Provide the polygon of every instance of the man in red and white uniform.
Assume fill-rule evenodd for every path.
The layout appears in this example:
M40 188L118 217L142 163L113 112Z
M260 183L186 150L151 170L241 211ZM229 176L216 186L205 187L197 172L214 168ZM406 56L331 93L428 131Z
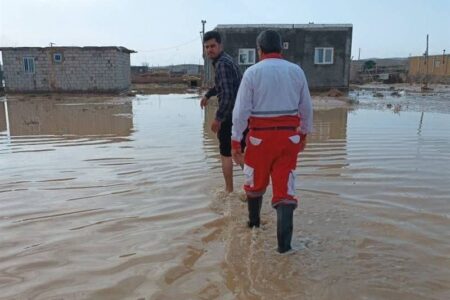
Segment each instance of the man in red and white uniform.
M245 189L247 196L249 216L248 227L259 227L262 199L271 178L273 189L272 205L277 211L277 229L278 251L283 254L291 249L293 212L297 205L297 200L295 196L295 173L298 153L303 150L306 144L307 135L312 131L312 104L307 82L303 70L297 65L282 59L281 54L281 37L276 31L266 30L259 34L257 41L257 45L260 61L246 70L239 88L233 113L232 142L232 155L235 162L240 164L244 163ZM247 124L250 130L247 136L247 147L245 154L241 154L241 146L240 142Z

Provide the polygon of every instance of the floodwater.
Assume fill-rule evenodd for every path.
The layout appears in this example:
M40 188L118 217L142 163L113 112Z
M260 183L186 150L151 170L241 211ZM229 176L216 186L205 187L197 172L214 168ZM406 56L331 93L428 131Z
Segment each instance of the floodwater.
M396 101L391 109L362 93L360 104L351 109L337 108L315 111L314 130L305 153L300 155L297 182L300 206L295 212L293 244L296 251L287 255L276 254L276 213L270 206L270 189L265 198L262 215L263 228L250 230L245 227L246 206L235 193L227 196L222 191L222 178L216 139L208 130L215 108L202 112L196 94L139 96L129 98L37 97L0 97L0 299L331 299L450 299L450 103L447 96L433 96L430 106L423 105L428 97L417 95L382 100ZM238 187L244 181L241 172L235 168L235 182Z

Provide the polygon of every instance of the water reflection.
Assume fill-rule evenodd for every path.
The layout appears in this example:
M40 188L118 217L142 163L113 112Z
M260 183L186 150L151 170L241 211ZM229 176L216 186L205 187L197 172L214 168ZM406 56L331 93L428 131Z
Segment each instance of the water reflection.
M346 166L345 157L345 153L347 133L347 118L348 110L345 108L336 108L325 110L314 110L314 121L313 125L314 131L309 137L307 150L299 156L305 162L309 160L320 161L320 156L329 161L333 151L340 156L341 162L340 167ZM212 121L214 120L217 107L213 102L205 108L203 127L204 135L204 147L208 157L209 158L219 159L220 157L218 150L218 140L216 134L213 133L210 128Z
M12 142L0 138L0 229L2 236L0 247L0 298L19 299L80 298L80 291L86 291L82 298L97 299L124 299L135 293L139 295L151 295L163 287L157 286L169 268L185 254L185 247L193 238L186 233L217 217L208 208L211 188L215 183L209 174L202 149L202 116L197 100L188 95L169 95L165 96L138 96L129 101L125 98L61 99L7 99L10 112ZM138 293L133 284L128 288L120 284L125 277L126 285L133 281L126 273L143 271L144 281L153 284L140 286Z
M347 118L348 110L345 108L334 108L336 109L324 110L314 110L314 132L309 141L313 143L318 142L325 142L331 140L336 140L345 141L347 136Z
M314 110L313 134L308 137L308 145L305 151L299 154L298 182L299 192L300 195L305 191L321 194L326 193L335 194L334 186L338 177L342 176L349 164L347 153L347 144L348 110L344 108L336 108L327 110ZM316 178L321 178L320 182Z
M220 159L219 146L219 142L216 134L211 131L211 125L215 118L217 107L217 103L210 101L209 105L204 109L203 132L203 138L204 136L203 144L204 150L208 160L216 167L220 165L213 163Z
M5 100L3 101L2 102L0 98L0 133L4 132L4 133L8 134L7 131L7 121L6 106L7 104Z
M123 99L119 102L114 99L108 98L78 98L72 97L68 99L62 98L54 99L46 97L20 98L9 97L4 100L4 108L0 108L0 123L6 132L6 120L9 119L9 136L49 135L56 135L97 136L106 135L126 137L130 135L133 127L132 112L132 102L128 100Z

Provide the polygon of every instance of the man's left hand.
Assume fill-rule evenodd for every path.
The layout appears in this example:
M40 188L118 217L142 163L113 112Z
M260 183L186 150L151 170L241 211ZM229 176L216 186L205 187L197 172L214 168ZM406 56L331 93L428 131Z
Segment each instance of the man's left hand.
M214 120L211 126L211 130L215 133L217 134L220 129L221 125L221 122L217 120Z

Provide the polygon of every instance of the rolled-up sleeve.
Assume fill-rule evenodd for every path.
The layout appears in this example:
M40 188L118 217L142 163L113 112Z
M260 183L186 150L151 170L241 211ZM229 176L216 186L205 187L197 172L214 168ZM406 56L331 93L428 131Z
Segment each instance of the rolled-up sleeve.
M205 97L209 99L210 97L215 96L217 95L217 91L215 87L215 86L211 88L210 88L205 95Z

